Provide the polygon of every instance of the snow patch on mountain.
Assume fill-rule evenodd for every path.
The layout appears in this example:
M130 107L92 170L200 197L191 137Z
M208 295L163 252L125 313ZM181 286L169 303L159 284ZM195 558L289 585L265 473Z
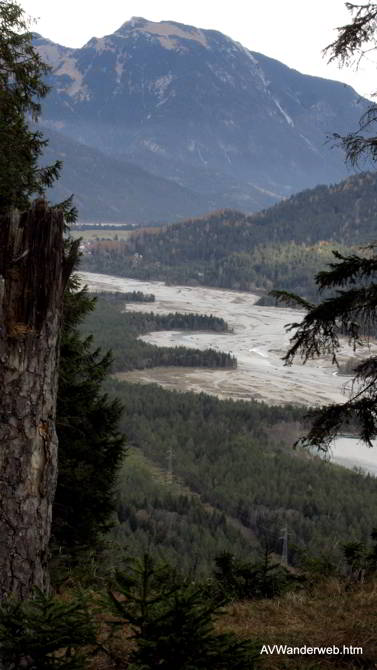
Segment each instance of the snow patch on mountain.
M246 55L248 59L250 59L254 66L258 66L258 62L251 52L246 48L239 42L235 42L236 47L245 55Z
M235 87L236 85L235 78L228 72L223 68L217 67L210 63L208 63L208 67L217 78L224 83L230 84L231 86Z
M190 139L187 143L187 149L192 153L196 153L196 154L199 158L200 162L205 166L207 166L208 162L203 156L202 149L205 150L205 147L196 140L192 139Z
M154 153L157 153L166 155L166 151L163 147L152 140L148 139L144 139L142 142L143 147L144 146L150 151Z
M115 66L116 78L116 84L120 84L122 77L124 69L124 62L123 58L120 58L118 53Z
M200 160L204 166L207 166L208 163L209 162L204 159L201 149L201 146L198 144L196 144L197 155L198 155ZM204 148L203 146L202 148Z
M250 186L251 186L258 191L265 194L277 199L282 199L282 197L281 193L278 193L261 187L253 183L249 182Z
M258 61L252 53L245 47L240 43L236 42L237 47L251 62L253 66L252 70L254 74L258 77L262 84L262 88L267 92L270 84L270 82L265 75Z
M272 96L271 97L272 99L279 110L285 119L288 124L289 125L293 127L294 125L294 123L292 119L282 107L278 101L277 99Z
M85 74L78 69L76 59L73 55L64 57L61 63L54 71L54 75L60 76L65 75L69 77L72 82L69 86L58 90L64 90L65 93L71 97L77 96L79 100L90 100L90 94L86 85L84 85L84 78Z
M319 153L318 149L314 145L307 137L300 133L300 136L306 143L312 151L318 154Z
M232 164L232 160L230 154L233 153L237 153L234 147L228 144L226 144L220 141L218 144L221 149L223 152L226 159L229 164Z
M160 77L154 82L153 82L151 87L157 92L158 96L162 99L165 95L167 89L173 80L174 78L172 74L168 74Z

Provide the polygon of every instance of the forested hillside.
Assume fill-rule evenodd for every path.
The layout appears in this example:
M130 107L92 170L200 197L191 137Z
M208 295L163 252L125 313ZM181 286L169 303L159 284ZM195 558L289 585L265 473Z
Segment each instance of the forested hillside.
M224 401L202 394L171 392L154 386L114 382L108 384L108 389L122 400L126 409L122 425L129 444L136 448L130 460L126 460L120 477L119 490L117 539L140 551L149 547L161 557L191 570L196 566L201 573L208 571L211 561L218 552L227 550L245 557L258 556L266 542L271 551L281 554L281 529L286 523L289 527L289 561L297 563L301 551L318 556L325 554L335 562L340 559L341 542L365 540L374 523L377 500L377 482L374 478L354 473L299 451L293 451L292 446L303 411L296 407L272 408L262 403Z
M349 246L363 244L375 240L377 235L376 224L377 198L377 173L366 172L356 174L339 183L328 186L320 185L313 189L305 190L270 208L249 217L248 221L259 227L260 242L284 242L293 240L305 244L314 244L321 241L328 241Z
M108 380L107 390L120 399L125 408L121 426L127 438L130 451L120 472L117 509L118 524L114 530L116 541L137 552L148 550L187 570L207 574L213 559L220 551L231 551L243 557L258 556L266 542L271 551L281 553L281 526L288 523L290 531L290 562L296 563L303 550L312 554L328 554L334 562L340 558L339 547L346 539L365 540L374 521L374 513L377 502L377 480L348 471L291 448L300 431L304 410L297 407L271 407L259 402L222 401L208 395L166 391L154 385L133 384ZM125 311L122 294L103 295L98 299L96 311L87 317L83 330L94 333L95 344L111 346L114 357L114 370L170 364L224 366L233 364L230 356L216 352L197 352L180 347L176 349L153 347L137 340L137 335L150 329L185 328L225 330L227 326L223 320L212 317L187 314L158 315Z
M377 177L367 173L357 175L331 187L321 186L301 193L269 209L249 217L230 209L216 212L207 217L173 225L156 232L142 231L131 236L127 242L98 242L92 244L83 264L84 269L144 279L157 279L178 283L196 283L245 290L280 288L294 291L311 298L315 297L314 275L332 259L331 249L336 248L345 251L351 247L372 242L377 237L375 214L377 207Z

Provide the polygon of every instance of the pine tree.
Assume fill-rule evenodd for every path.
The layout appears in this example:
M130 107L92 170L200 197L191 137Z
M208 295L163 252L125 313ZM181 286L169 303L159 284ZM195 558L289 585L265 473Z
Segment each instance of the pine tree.
M123 453L124 437L118 430L118 423L123 409L119 401L110 399L100 389L111 364L111 353L102 354L100 350L93 348L92 337L84 337L78 327L87 314L95 308L95 298L89 296L85 288L78 289L79 284L76 277L72 277L66 290L62 333L57 408L57 430L59 442L59 474L53 510L53 522L52 531L54 544L64 549L71 555L85 547L96 547L100 534L108 529L114 509L113 491L117 468Z
M296 330L291 340L291 345L284 359L287 364L291 364L296 356L300 355L303 361L323 355L330 355L336 365L342 337L347 337L355 350L368 344L369 333L376 333L377 323L377 283L375 279L377 271L377 262L376 245L368 246L369 254L344 256L337 252L333 252L336 259L330 266L330 270L321 272L316 277L316 283L320 291L331 289L336 289L335 295L322 301L319 305L313 305L294 295L283 291L273 291L272 295L283 301L292 302L306 309L307 313L302 322L290 324L289 330ZM312 423L310 431L301 442L326 450L342 428L350 425L358 431L361 439L372 447L372 441L377 435L377 356L370 356L359 363L354 369L354 376L350 398L344 404L331 404L309 412L308 417Z
M330 56L329 61L338 61L342 65L358 67L360 62L367 53L370 60L370 52L377 48L377 3L354 4L346 1L345 5L352 15L351 22L337 29L338 33L337 39L325 49L324 53ZM334 132L333 137L345 151L346 159L353 166L358 165L362 159L377 161L377 138L373 133L373 127L377 121L377 107L373 102L360 119L358 129L344 136Z
M58 178L63 163L58 161L47 167L39 168L38 161L47 142L39 131L29 129L29 119L36 122L40 113L40 100L45 97L49 89L44 80L50 68L44 63L32 44L32 35L28 28L23 11L19 4L10 0L0 0L0 183L0 212L12 206L22 210L28 208L31 195L39 195Z
M64 241L64 226L77 216L70 199L51 208L44 198L45 191L59 176L61 162L40 169L39 160L47 142L39 131L30 128L30 123L37 121L40 111L40 101L49 91L43 79L49 70L33 47L32 36L19 3L8 0L0 0L0 375L1 390L0 440L4 455L0 462L1 496L0 534L0 599L11 595L26 599L34 586L48 589L47 552L51 523L51 509L55 492L57 473L56 403L58 382L59 345L64 289L77 259L78 242ZM66 422L61 428L61 481L59 485L60 511L56 521L56 536L59 537L59 519L65 523L67 544L76 542L75 525L83 542L89 541L106 526L111 507L111 487L122 440L116 429L120 408L99 391L99 385L109 365L109 358L91 350L89 341L81 342L73 328L74 321L85 308L67 291L66 296L66 324L63 336L63 347L68 352L61 365L62 379L60 386L66 395L66 413L59 411ZM77 466L73 478L82 485L82 495L72 500L74 486L69 483L70 465ZM73 519L72 508L77 515L79 503L89 513L85 524ZM98 497L98 505L93 510L86 504L91 484ZM69 371L68 353L75 359L76 370ZM81 453L85 444L89 448L85 458ZM60 396L61 408L65 403L62 390ZM83 415L79 422L80 401ZM43 196L31 203L34 195ZM68 402L74 398L77 407Z
M32 204L31 196L41 196L58 176L61 165L59 161L48 167L40 168L38 162L46 142L40 132L29 129L29 122L38 120L40 101L49 90L44 81L48 68L33 47L31 35L20 4L9 0L0 0L0 323L0 386L2 390L0 420L0 439L3 456L0 460L1 498L0 533L0 599L12 594L26 598L34 586L48 589L47 552L51 522L51 509L56 485L57 465L57 442L55 422L58 369L59 336L63 303L64 288L72 267L78 245L64 243L64 218L71 219L76 215L69 199L53 210L42 196Z
M207 597L203 589L197 585L186 582L176 575L168 565L156 566L150 556L146 554L141 560L129 562L127 572L118 575L115 586L117 594L110 593L114 615L113 628L120 631L125 624L131 627L136 646L130 657L130 665L123 665L120 658L119 666L136 670L154 670L159 667L168 670L247 670L252 670L259 655L256 644L248 640L240 640L234 634L215 633L214 620L220 606Z
M69 601L63 601L55 597L45 595L36 589L33 600L25 601L8 600L0 605L0 667L4 670L70 670L83 670L88 667L86 660L90 649L96 648L96 635L95 624L89 610L88 603L82 594Z
M347 337L355 350L368 343L368 335L377 333L377 244L371 244L359 254L345 255L333 251L336 261L330 264L330 270L318 273L315 280L319 291L332 290L336 293L316 306L295 295L282 291L274 291L270 293L280 300L294 303L308 312L302 322L292 324L289 330L295 330L290 347L284 359L287 364L291 364L296 355L300 355L303 361L325 354L330 356L336 365L341 337ZM377 435L377 357L370 356L355 366L350 398L343 404L332 404L310 412L311 428L301 442L326 451L336 435L346 426L356 429L361 439L370 446ZM377 4L371 3L357 5L347 2L346 6L353 16L352 22L338 29L338 38L324 50L332 60L339 60L343 65L361 61L366 51L377 49ZM365 158L377 162L377 137L372 134L373 125L377 122L377 106L373 104L361 118L358 130L345 136L333 134L345 151L346 160L355 165Z

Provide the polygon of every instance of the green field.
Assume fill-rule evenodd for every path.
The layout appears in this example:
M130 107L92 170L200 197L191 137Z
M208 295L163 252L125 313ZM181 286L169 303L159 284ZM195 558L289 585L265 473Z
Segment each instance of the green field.
M81 230L75 230L74 227L71 231L71 234L74 239L81 237L84 241L94 240L127 240L134 231L132 230L126 230L115 228L101 229L97 228Z

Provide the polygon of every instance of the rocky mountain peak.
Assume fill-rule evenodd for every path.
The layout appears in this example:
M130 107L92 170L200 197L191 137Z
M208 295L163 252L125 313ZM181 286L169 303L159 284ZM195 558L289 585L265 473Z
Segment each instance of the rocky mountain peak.
M33 42L42 58L42 60L50 65L54 68L60 65L62 61L75 51L74 49L55 43L49 39L44 37L38 33L33 32Z
M200 29L184 24L168 21L153 22L141 17L132 17L130 21L125 22L115 33L116 36L128 37L133 34L138 33L143 33L155 37L163 48L171 50L180 46L181 40L190 40L199 43L204 47L208 48L208 42L204 31Z
M201 29L172 21L155 22L141 17L133 17L111 35L91 39L82 49L67 49L38 37L35 43L42 56L54 66L50 79L53 89L43 105L43 124L62 131L66 136L117 160L129 161L172 184L187 189L214 204L214 208L229 207L255 211L297 191L318 184L338 181L347 174L342 153L326 144L326 137L333 132L344 134L354 130L367 105L351 88L339 83L304 75L262 54L253 52L218 31Z

